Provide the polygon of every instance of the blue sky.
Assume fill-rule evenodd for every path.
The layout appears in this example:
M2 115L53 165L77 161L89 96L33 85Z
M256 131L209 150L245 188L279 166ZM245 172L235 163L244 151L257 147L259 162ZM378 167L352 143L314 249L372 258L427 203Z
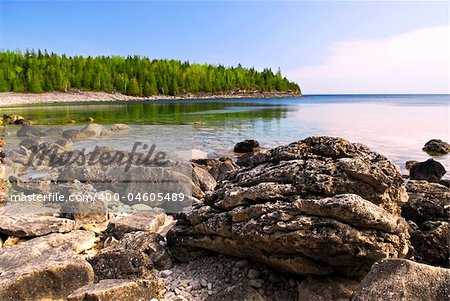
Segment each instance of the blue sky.
M194 62L233 65L240 63L244 66L257 68L270 67L274 69L280 67L282 71L300 83L304 90L311 93L330 93L334 91L344 93L383 92L383 86L371 90L370 78L362 84L364 89L360 91L353 88L350 79L345 83L330 86L327 82L332 80L324 74L322 78L316 69L311 73L311 66L320 66L333 59L337 46L343 43L359 41L381 41L426 28L440 28L448 26L448 2L356 2L252 1L248 2L228 1L203 1L167 2L143 1L134 2L106 1L97 2L79 1L0 1L0 49L15 49L38 48L59 53L91 55L129 55L136 54L153 58L172 58ZM428 87L429 92L438 92L446 87ZM329 73L327 68L323 67L323 73ZM408 90L408 85L399 89Z

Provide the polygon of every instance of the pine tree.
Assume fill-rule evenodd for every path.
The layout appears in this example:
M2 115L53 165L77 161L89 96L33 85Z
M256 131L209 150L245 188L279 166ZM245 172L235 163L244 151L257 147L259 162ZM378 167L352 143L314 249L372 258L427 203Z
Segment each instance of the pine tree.
M130 81L128 93L127 93L128 95L137 96L141 95L140 90L140 88L137 80L134 76Z

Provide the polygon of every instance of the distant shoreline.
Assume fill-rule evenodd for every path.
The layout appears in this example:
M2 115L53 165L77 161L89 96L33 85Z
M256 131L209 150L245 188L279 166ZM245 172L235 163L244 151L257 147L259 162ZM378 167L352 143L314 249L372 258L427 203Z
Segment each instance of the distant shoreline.
M219 93L215 94L209 93L186 94L177 96L159 95L149 97L135 96L130 96L119 93L113 93L86 91L75 91L71 92L55 92L39 93L35 94L31 93L0 92L0 107L31 104L56 103L98 102L125 101L139 101L170 100L219 99L252 98L281 98L298 97L303 96L299 93L291 92L270 92L248 91L240 91L228 93Z

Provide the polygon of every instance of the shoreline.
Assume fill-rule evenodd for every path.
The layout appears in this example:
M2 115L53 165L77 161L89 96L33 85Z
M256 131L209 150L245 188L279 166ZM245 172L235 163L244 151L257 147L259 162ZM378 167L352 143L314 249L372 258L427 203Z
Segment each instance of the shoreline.
M248 91L239 91L235 92L214 94L210 93L186 94L178 96L159 95L148 97L138 96L140 97L126 95L119 93L114 93L87 91L74 91L70 92L49 92L36 94L28 93L0 92L0 107L7 107L19 105L36 104L65 103L92 102L130 101L143 101L166 100L197 100L220 99L232 99L255 98L280 98L301 97L302 94L291 92L270 92Z

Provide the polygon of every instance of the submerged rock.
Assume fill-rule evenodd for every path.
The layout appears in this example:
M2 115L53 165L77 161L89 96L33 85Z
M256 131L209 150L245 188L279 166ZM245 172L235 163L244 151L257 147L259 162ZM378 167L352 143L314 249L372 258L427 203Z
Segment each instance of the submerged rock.
M212 194L206 198L205 203L193 207L192 211L180 214L177 226L170 231L168 237L173 256L183 261L206 254L210 251L259 261L281 270L297 274L310 274L325 275L337 272L353 274L361 270L368 270L375 261L387 257L404 257L408 250L407 223L398 216L401 206L407 199L401 174L395 166L383 156L372 152L365 146L350 143L340 138L314 137L270 150L248 167L239 170L235 176L219 184Z
M427 161L418 163L412 166L410 170L410 180L424 180L430 182L439 182L446 172L444 166L440 163L432 159L428 159Z
M447 301L450 294L450 270L417 263L408 260L400 259L385 259L373 265L370 271L361 283L351 299L353 301L374 301L397 300L420 301L424 300Z
M84 286L78 289L67 297L67 301L116 301L149 300L158 296L159 285L154 281L142 280L138 280L134 281L125 279L108 279L106 280L102 280L97 283Z
M18 131L16 135L19 137L35 138L42 137L46 136L46 133L41 128L33 126L27 125L22 125L22 126Z
M111 125L111 131L114 132L126 131L131 129L131 127L125 124L115 124Z
M238 142L234 147L234 152L239 153L245 153L252 152L257 148L259 147L259 142L255 140L243 140L245 141Z
M439 139L432 139L426 143L422 149L424 151L431 155L444 155L450 153L450 144Z

